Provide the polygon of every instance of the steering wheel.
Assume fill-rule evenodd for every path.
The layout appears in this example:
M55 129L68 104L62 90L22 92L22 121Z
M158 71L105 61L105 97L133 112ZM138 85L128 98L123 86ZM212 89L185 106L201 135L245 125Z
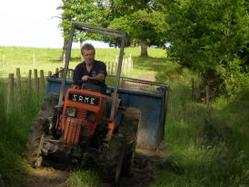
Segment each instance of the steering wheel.
M99 84L98 81L94 80L86 80L88 81L83 81L82 86L81 84L81 89L84 89L97 92L101 93L103 89Z

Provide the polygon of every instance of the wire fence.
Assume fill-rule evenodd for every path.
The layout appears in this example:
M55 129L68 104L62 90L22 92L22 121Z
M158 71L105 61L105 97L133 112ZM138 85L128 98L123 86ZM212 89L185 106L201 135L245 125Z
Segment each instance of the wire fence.
M14 97L19 97L19 96L28 92L37 93L37 96L43 96L46 86L46 77L52 77L60 79L63 77L64 70L61 68L55 68L54 72L50 71L45 75L43 70L38 70L36 69L32 70L28 70L28 76L24 77L21 76L21 72L20 68L16 68L16 73L10 73L8 77L4 82L6 83L7 107L11 105ZM192 90L187 93L191 98L193 102L199 102L201 97L203 104L204 102L209 110L210 107L210 101L212 98L212 96L209 85L207 85L201 88L200 89L199 84L196 80L192 79L190 86L187 90ZM115 68L114 63L107 63L108 74L111 75ZM128 85L129 88L135 87L135 88L143 90L143 91L147 91L148 89L136 84L135 86ZM67 79L72 80L73 75L73 71L71 68L67 73ZM121 78L121 87L127 86L125 81ZM132 67L132 62L127 59L127 67Z

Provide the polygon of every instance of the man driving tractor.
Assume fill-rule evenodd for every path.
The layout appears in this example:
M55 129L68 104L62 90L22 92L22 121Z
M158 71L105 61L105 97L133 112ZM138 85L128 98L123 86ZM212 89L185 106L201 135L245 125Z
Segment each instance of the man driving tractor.
M74 71L73 81L75 85L79 86L80 87L84 86L84 84L88 83L96 85L100 87L100 91L101 93L105 93L106 87L105 80L107 73L106 69L106 65L101 61L99 61L95 60L95 50L94 46L88 43L87 43L83 45L81 49L81 53L84 59L84 61L77 65Z

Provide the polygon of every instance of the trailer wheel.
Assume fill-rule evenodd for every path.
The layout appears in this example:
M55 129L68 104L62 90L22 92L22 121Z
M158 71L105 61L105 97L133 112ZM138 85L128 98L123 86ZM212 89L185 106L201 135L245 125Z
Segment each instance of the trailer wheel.
M133 164L136 146L137 140L137 136L138 126L140 121L141 115L141 111L136 108L128 108L123 112L122 117L122 119L120 131L125 137L126 139L126 143L125 143L127 148L126 149L123 161L123 166L121 172L122 176L126 176L130 175L131 169Z

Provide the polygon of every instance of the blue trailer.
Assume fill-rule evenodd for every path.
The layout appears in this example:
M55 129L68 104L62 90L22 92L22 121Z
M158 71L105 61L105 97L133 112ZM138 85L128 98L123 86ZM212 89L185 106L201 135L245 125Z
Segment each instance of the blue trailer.
M154 149L158 148L160 143L164 138L166 119L167 107L168 91L169 93L168 85L161 83L130 78L124 77L120 77L120 86L118 89L118 94L121 99L121 106L126 107L134 107L140 109L141 113L141 118L138 130L137 147L141 148ZM59 72L58 74L54 76L48 77L47 82L48 82L47 89L47 94L59 94L60 90L61 84L62 79L58 77ZM66 82L64 89L64 94L72 84L72 80L68 79ZM114 88L110 86L107 88L113 93Z

